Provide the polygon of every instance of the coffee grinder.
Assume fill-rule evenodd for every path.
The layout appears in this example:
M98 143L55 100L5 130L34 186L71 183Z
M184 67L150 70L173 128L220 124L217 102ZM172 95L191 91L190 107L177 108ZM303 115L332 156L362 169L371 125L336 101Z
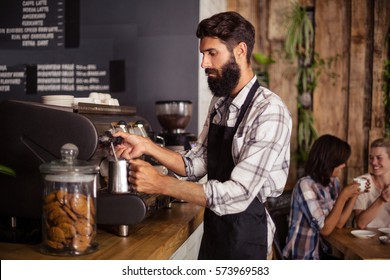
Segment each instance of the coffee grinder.
M165 147L172 150L176 151L180 151L189 150L191 147L191 142L196 141L196 135L186 132L185 130L190 121L192 114L192 102L187 100L166 100L164 101L157 101L155 104L156 114L159 122L162 127L162 132L158 135L164 138L165 142Z

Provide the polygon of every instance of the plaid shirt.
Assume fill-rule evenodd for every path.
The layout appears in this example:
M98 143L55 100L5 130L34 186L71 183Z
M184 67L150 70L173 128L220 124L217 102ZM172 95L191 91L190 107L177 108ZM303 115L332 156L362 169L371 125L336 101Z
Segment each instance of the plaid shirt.
M290 157L290 142L292 126L291 116L286 106L278 96L264 87L259 87L254 96L250 106L238 128L233 140L231 152L235 165L229 180L222 183L216 180L210 180L203 184L207 206L218 215L232 214L244 211L256 196L261 202L265 202L267 197L277 197L282 193L287 179ZM188 180L197 181L207 174L207 140L211 111L218 111L212 122L219 124L226 122L227 126L234 127L241 108L252 86L256 80L256 75L252 80L243 88L228 107L229 113L223 114L225 97L214 97L211 102L205 124L195 147L184 155ZM274 225L268 214L269 233L273 233ZM227 121L222 120L223 115L227 115Z
M289 226L289 231L286 245L283 251L283 256L295 259L320 259L319 252L321 241L320 231L323 227L326 216L330 213L340 192L340 184L337 177L331 177L331 183L327 186L323 186L319 183L315 182L310 176L300 178L293 190L292 196Z

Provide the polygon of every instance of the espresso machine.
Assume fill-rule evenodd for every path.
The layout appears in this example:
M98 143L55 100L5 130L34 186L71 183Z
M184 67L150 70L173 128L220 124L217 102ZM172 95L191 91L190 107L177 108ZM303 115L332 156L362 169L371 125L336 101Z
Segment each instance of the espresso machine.
M189 123L191 119L192 115L192 102L188 100L167 100L163 101L156 101L155 106L156 114L159 122L162 127L162 131L159 135L165 140L165 147L178 152L191 149L191 144L197 139L195 135L190 133L185 130Z
M120 229L113 233L125 237L128 232L120 230L123 225L135 225L161 209L169 207L172 198L158 195L150 195L133 192L130 188L120 193L113 192L108 190L108 171L102 163L112 160L112 154L108 146L102 142L102 136L107 136L107 131L114 128L120 121L124 121L127 128L133 126L142 127L146 134L153 133L148 121L136 114L136 108L129 106L115 106L95 104L81 103L73 107L61 107L26 101L8 100L0 102L0 125L3 131L0 141L0 164L14 170L17 175L11 176L0 173L0 242L33 243L39 243L41 239L41 227L44 183L39 170L40 165L61 158L60 149L66 143L72 143L79 148L78 158L101 167L100 171L97 198L97 227L113 226Z

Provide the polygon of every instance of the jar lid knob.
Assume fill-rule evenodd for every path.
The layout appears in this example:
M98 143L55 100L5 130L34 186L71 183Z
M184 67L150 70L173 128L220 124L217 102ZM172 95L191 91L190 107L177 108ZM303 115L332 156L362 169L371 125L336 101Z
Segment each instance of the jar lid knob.
M79 153L79 150L77 146L71 143L66 143L68 144L64 144L61 148L61 155L63 160L70 163L74 161L77 157Z

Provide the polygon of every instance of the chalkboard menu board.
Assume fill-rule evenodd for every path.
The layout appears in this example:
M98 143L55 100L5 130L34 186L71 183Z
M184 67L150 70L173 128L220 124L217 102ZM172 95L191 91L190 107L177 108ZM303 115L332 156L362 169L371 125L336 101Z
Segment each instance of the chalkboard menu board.
M0 93L5 92L10 93L14 96L31 95L42 93L87 93L93 91L107 92L112 91L123 91L125 87L123 79L124 71L124 61L111 61L89 58L89 62L77 61L70 56L64 60L53 62L42 50L50 50L63 51L67 48L79 48L80 34L80 4L79 0L0 0L0 49L19 52L32 51L35 62L31 63L27 59L25 64L0 64ZM110 79L111 72L115 74L115 78ZM81 57L85 57L84 52L80 49Z
M32 49L52 49L68 47L78 47L78 32L79 0L60 0L56 1L42 0L29 0L25 1L19 0L0 0L0 49Z
M73 93L82 92L89 92L94 91L107 92L111 89L112 92L124 90L124 85L123 78L118 81L118 77L114 78L110 78L110 74L118 76L117 72L124 72L124 69L120 69L115 72L117 65L125 62L121 61L110 61L110 67L93 64L48 64L26 65L16 65L12 66L4 65L0 65L0 92L8 92L32 94L50 92L50 93L59 92L64 93L69 92Z
M12 66L0 65L0 92L12 92L10 91L16 88L20 88L22 92L23 89L24 91L24 86L26 83L26 74L25 76L26 67L23 65Z

